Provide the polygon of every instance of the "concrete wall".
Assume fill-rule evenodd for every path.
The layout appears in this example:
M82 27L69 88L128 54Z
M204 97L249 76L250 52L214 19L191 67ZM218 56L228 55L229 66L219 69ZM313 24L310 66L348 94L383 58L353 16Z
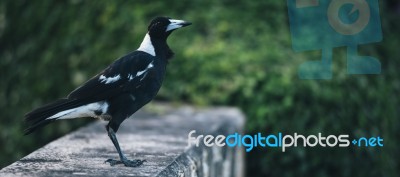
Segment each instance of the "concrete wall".
M0 176L69 176L73 175L80 176L193 176L240 177L244 175L244 152L242 148L220 147L205 147L201 142L199 147L193 146L188 146L188 133L192 130L196 130L196 136L202 134L210 134L215 136L219 134L227 135L236 132L241 133L244 125L244 118L241 112L234 108L195 109L190 107L173 108L168 106L157 105L152 107L152 113L141 111L123 123L117 134L122 150L129 159L143 159L148 160L142 166L133 168L121 165L111 166L103 162L108 158L117 159L118 155L104 128L105 122L100 121L89 125L52 142L0 171Z

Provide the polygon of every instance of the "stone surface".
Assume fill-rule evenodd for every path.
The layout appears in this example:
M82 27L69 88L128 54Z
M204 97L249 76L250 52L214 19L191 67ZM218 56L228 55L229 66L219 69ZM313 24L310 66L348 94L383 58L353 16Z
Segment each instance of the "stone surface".
M54 141L0 171L0 176L121 176L216 176L220 177L237 176L243 176L243 166L244 154L242 148L220 147L188 146L188 133L192 130L196 130L196 136L202 134L210 134L215 136L221 134L242 133L244 118L239 110L232 108L196 109L189 107L173 108L161 105L153 107L158 113L139 112L123 123L117 134L122 150L129 159L143 159L148 160L142 166L133 168L121 165L111 166L103 162L108 158L117 159L118 155L106 132L104 127L106 123L100 121L89 125Z

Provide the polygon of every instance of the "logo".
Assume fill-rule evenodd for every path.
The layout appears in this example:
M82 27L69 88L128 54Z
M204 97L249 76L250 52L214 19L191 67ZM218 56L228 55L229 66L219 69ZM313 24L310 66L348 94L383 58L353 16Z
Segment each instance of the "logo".
M332 79L332 60L333 56L332 52L333 48L347 46L347 74L381 74L381 65L378 59L370 56L358 56L358 45L373 43L382 41L382 30L379 13L379 4L378 0L287 0L291 35L292 37L292 47L294 51L298 52L314 50L321 50L322 55L320 61L308 61L300 65L298 70L298 74L301 79Z

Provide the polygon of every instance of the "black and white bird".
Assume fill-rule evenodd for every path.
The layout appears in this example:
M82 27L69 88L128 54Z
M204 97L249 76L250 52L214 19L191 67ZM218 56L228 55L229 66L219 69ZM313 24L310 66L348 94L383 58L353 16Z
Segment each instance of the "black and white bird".
M173 19L166 17L157 17L153 19L148 27L148 31L138 49L118 59L101 72L73 91L65 98L61 99L32 111L25 115L25 119L31 125L25 130L25 134L29 134L38 128L60 119L68 119L88 117L98 118L108 121L106 129L111 140L119 154L120 160L107 159L111 165L120 164L131 167L135 167L142 164L145 160L128 160L122 152L115 134L118 130L121 123L154 98L161 87L166 71L166 67L169 59L173 56L173 53L167 44L167 39L171 32L182 27L192 24L186 21Z

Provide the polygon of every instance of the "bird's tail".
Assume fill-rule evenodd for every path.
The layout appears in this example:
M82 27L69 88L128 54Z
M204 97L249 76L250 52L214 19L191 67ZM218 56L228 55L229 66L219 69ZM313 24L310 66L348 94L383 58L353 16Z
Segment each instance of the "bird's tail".
M84 104L81 100L71 99L59 99L59 100L41 107L30 112L25 115L25 121L29 124L29 128L25 129L24 134L26 135L31 133L37 129L50 123L56 120L71 111L69 111Z

